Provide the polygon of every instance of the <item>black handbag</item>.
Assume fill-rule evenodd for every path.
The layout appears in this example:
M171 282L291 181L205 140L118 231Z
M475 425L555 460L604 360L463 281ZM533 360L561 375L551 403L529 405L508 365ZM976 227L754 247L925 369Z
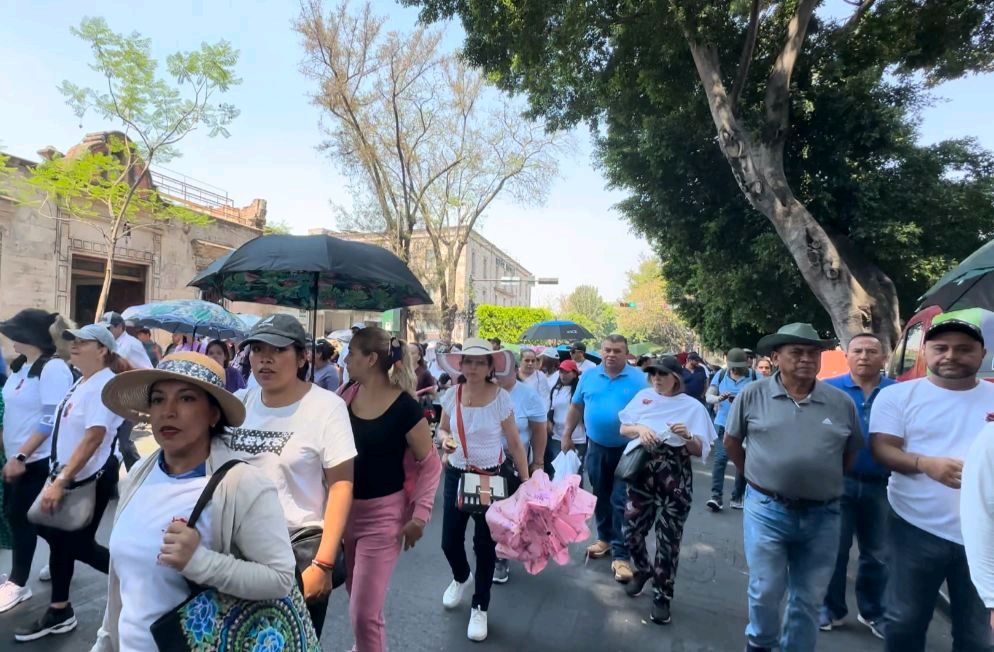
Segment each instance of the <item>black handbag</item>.
M309 526L297 530L291 534L290 541L297 565L298 577L308 568L317 555L323 533L323 528L316 526ZM332 588L337 588L344 584L346 579L346 574L344 550L344 544L340 544L332 573Z
M263 649L277 649L287 652L320 652L321 646L300 590L295 586L287 597L274 600L246 600L222 593L214 588L198 586L189 582L191 592L190 597L152 623L150 630L159 652L222 652ZM226 472L241 461L233 460L224 464L212 474L189 519L188 526L193 528Z
M615 471L615 478L625 482L632 483L636 481L638 477L645 468L650 458L650 453L641 445L637 445L625 451L621 457Z

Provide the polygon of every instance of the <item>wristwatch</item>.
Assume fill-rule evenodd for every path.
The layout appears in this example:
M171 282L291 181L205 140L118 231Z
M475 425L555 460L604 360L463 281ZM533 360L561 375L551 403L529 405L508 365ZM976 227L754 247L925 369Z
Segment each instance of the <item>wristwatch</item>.
M20 453L16 454L14 459L22 463L26 462L27 457L28 456L23 453Z

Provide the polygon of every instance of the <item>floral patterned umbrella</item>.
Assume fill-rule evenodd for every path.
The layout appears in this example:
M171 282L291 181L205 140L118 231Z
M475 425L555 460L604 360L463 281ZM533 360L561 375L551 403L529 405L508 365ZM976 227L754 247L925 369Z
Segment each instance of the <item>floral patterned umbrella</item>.
M311 310L336 309L382 311L398 308L433 303L427 291L403 262L386 249L365 243L349 241L326 235L299 236L275 234L262 236L249 241L233 252L210 274L207 269L189 284L210 293L213 289L226 299L292 307Z
M132 320L145 327L157 328L174 333L190 333L196 336L204 336L223 339L243 337L246 327L238 317L221 306L207 301L190 299L192 300L173 300L156 302L130 307L121 314L125 320Z

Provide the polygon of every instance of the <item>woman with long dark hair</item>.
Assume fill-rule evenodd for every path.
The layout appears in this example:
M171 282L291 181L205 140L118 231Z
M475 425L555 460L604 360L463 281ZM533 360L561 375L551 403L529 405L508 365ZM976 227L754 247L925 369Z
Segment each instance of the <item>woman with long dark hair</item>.
M242 396L246 409L245 421L241 428L232 429L224 438L231 449L244 452L276 483L291 539L320 538L316 553L310 552L310 546L299 546L312 558L304 560L298 554L298 565L302 565L303 592L316 630L320 636L326 615L336 557L342 541L353 495L353 462L356 452L347 406L340 397L308 381L308 365L305 351L308 337L299 321L291 315L274 314L255 324L241 346L248 348L251 365L258 387L249 387Z
M356 446L354 497L345 534L346 587L350 597L350 616L358 652L381 652L386 649L387 639L383 608L390 579L401 549L410 549L420 540L430 517L441 469L424 412L415 397L415 382L408 345L379 328L368 326L351 338L347 360L349 377L354 387L345 389ZM414 455L409 486L405 485L405 456Z
M545 463L546 472L551 477L555 476L551 463L561 451L575 450L580 460L579 474L582 478L587 445L586 433L582 424L577 425L567 445L564 445L562 440L566 425L566 420L569 409L580 378L580 372L574 360L564 360L559 365L559 373L557 381L550 392L550 418L548 422L549 438L546 450Z
M65 361L69 356L68 343L62 339L62 333L73 326L60 315L37 309L25 309L0 325L0 333L11 340L17 356L10 365L11 374L3 388L3 449L7 460L3 467L4 512L12 531L12 568L6 582L0 584L0 614L33 596L27 584L37 542L37 530L27 519L28 510L42 489L49 472L50 440L56 409L73 384L73 376Z
M441 365L452 377L465 376L465 382L459 384L445 396L439 429L439 437L448 456L444 476L442 548L453 574L453 579L443 594L442 602L445 609L455 609L461 604L467 592L474 587L467 637L482 642L488 635L488 610L496 560L496 546L483 513L470 514L457 507L458 489L462 474L474 469L493 474L498 473L504 460L502 439L505 439L521 482L529 478L527 456L518 432L510 395L494 381L495 377L514 373L513 356L506 350L494 351L488 341L478 338L469 338L460 350L452 350L439 360ZM475 523L473 545L476 558L475 585L465 550L465 532L471 516Z
M63 338L70 341L70 360L82 375L62 400L53 434L52 479L40 493L40 508L43 513L56 514L68 489L91 482L95 483L95 504L89 525L78 530L70 531L39 525L38 532L49 544L52 587L50 607L35 621L15 631L15 639L22 642L35 640L51 634L63 634L76 628L77 621L68 597L76 561L81 561L104 573L109 571L109 550L96 542L95 536L104 512L117 487L119 462L114 452L117 431L123 419L109 410L100 399L103 388L116 374L130 369L128 363L117 355L115 338L104 325L94 324L63 332Z
M683 393L683 368L674 356L651 361L644 366L652 387L638 392L619 415L622 436L635 440L629 446L641 445L649 454L648 461L636 478L628 485L623 532L634 566L633 579L624 587L628 596L637 597L649 579L654 579L654 597L649 617L655 624L668 624L671 620L670 609L684 524L691 508L693 489L691 456L705 457L717 434L704 404ZM645 540L653 526L657 532L655 561L650 565Z

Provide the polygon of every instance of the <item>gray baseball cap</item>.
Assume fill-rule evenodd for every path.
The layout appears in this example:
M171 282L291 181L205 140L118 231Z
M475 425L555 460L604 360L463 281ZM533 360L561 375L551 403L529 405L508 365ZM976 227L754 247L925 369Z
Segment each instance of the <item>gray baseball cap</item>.
M77 329L73 329L65 330L62 335L63 339L69 341L78 339L82 340L95 341L99 343L113 353L116 349L116 341L114 337L108 329L106 324L90 324Z
M109 311L104 314L100 323L106 326L112 326L117 327L125 325L125 321L120 313L113 311Z
M282 348L295 344L304 347L308 340L308 335L297 318L290 315L280 313L272 315L258 322L251 330L248 335L241 343L242 348L254 342L259 342Z

